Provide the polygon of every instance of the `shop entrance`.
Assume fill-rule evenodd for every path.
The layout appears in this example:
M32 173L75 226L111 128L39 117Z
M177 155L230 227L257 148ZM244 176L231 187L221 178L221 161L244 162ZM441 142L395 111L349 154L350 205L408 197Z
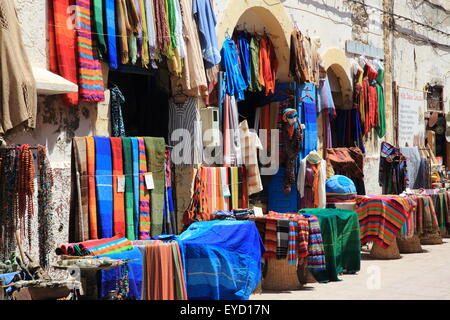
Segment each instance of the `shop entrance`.
M140 136L161 137L166 138L168 130L168 102L169 96L166 90L163 89L162 80L159 72L149 73L151 72L133 72L115 71L111 70L109 73L109 87L116 85L121 91L125 99L125 104L122 110L125 125L126 135L134 137Z

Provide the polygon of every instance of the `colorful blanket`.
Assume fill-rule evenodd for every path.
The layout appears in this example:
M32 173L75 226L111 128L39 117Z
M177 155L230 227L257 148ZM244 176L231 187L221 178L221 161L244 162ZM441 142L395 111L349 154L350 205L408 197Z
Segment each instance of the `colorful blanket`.
M118 179L125 179L123 168L123 161L122 142L122 138L111 138L112 161L113 163L113 199L114 211L113 215L114 235L126 236L125 217L125 196L124 192L118 192Z
M138 138L139 146L139 191L140 195L139 210L139 240L145 240L150 238L150 232L151 228L150 221L150 193L147 189L145 183L145 178L144 174L147 173L147 163L145 146L145 142L143 138Z
M98 239L97 213L96 187L95 175L96 173L96 168L95 145L95 141L93 137L86 137L87 158L88 176L88 197L89 219L89 239Z
M373 241L377 243L384 248L388 247L393 243L410 214L411 209L404 197L396 196L362 196L357 198L357 211L359 219L361 234L361 244Z
M128 239L132 240L136 240L135 236L134 219L134 205L133 184L133 180L132 151L132 147L131 138L127 137L122 138L124 162L125 186L125 202L126 224L126 234Z

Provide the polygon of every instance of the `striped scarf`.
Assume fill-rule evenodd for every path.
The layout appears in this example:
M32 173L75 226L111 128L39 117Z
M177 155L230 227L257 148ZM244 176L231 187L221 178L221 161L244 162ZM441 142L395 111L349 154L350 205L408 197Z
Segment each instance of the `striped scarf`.
M104 84L101 65L95 52L96 52L95 44L92 38L91 7L91 1L87 0L76 0L77 9L77 31L78 35L77 39L79 74L79 93L81 101L88 101L93 102L104 101Z
M314 216L307 217L309 224L309 245L308 268L313 269L318 271L327 269L326 268L325 255L321 231L319 222L318 218Z
M97 218L97 207L96 194L95 171L96 162L95 151L95 142L93 137L86 137L87 158L88 178L88 197L89 219L89 239L98 239Z
M140 194L139 211L140 212L139 219L139 240L145 240L150 238L151 225L150 208L150 194L146 187L144 174L147 173L147 162L146 157L145 142L143 138L138 138L139 146L139 190Z
M289 221L288 245L288 263L291 264L296 265L298 260L298 254L297 241L298 233L297 229L298 227L298 223L294 221Z

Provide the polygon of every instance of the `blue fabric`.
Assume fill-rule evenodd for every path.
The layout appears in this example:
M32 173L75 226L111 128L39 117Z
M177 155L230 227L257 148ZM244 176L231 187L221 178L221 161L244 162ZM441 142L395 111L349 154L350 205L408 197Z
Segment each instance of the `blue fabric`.
M319 98L318 110L319 114L322 110L328 110L330 116L334 116L335 114L335 105L333 99L331 90L328 78L325 79L320 81L318 98Z
M226 73L226 93L230 96L235 96L237 102L241 101L245 99L245 90L247 89L247 85L246 85L242 75L241 70L239 63L237 49L233 40L229 39L226 39L223 44L222 53L223 60L222 63Z
M336 175L332 177L326 182L326 192L329 193L343 194L346 193L357 193L355 185L353 181L347 177L345 176L340 175Z
M139 143L137 137L132 137L131 140L132 145L133 173L133 177L134 211L134 218L135 238L139 240L139 232L140 202L139 179L140 175L139 164Z
M303 146L302 150L300 154L299 161L307 156L312 150L317 150L318 138L317 117L316 100L317 93L315 85L310 83L306 83L297 87L296 91L297 105L297 109L301 123L305 125L304 135L303 142ZM311 96L314 100L310 99ZM306 96L309 95L310 97Z
M193 14L198 26L199 36L203 57L205 61L205 66L209 68L219 64L221 61L221 57L215 28L216 26L216 18L213 10L211 6L210 0L193 0L192 4L193 8Z
M11 284L15 276L21 273L20 270L19 272L15 272L3 274L0 274L0 280L3 280L5 286ZM5 291L8 295L9 294L12 292L13 288L14 287L10 287L5 290ZM3 290L1 287L0 290Z
M114 69L118 68L117 50L116 35L116 29L115 4L115 0L105 0L106 22L107 38L108 44L109 66Z
M277 82L275 88L275 92L273 95L269 95L269 96L262 95L260 103L260 105L266 105L272 103L285 101L293 97L293 93L295 92L295 83L285 82Z
M243 78L247 87L250 85L251 78L250 55L250 44L251 36L248 32L241 31L239 34L239 55L241 63L241 70Z
M285 167L280 167L276 175L272 176L268 188L268 211L273 211L279 213L294 213L298 212L299 208L299 195L296 183L292 185L291 192L287 195L283 192L283 188L285 173Z
M96 179L97 207L99 230L99 234L100 238L109 238L113 237L113 201L112 160L110 139L106 137L94 137L95 143L95 155L96 159L95 163L96 169L96 174L95 181Z
M180 245L185 268L187 292L189 300L247 300L251 294L256 288L261 279L261 259L265 250L259 233L254 222L246 221L209 221L194 223L183 233L179 237L178 241Z
M100 258L107 257L114 259L131 260L128 264L129 268L129 292L127 300L140 300L142 292L143 272L142 274L143 262L143 256L141 252L138 248L134 248L134 249L117 253L96 256ZM106 271L101 271L101 283L99 293L101 298L106 297L109 291L116 289L117 281L120 280L121 274L116 268Z

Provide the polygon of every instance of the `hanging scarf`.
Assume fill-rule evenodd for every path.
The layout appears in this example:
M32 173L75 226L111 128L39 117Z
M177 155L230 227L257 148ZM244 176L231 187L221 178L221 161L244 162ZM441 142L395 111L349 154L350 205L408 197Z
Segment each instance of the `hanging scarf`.
M140 194L139 211L139 239L144 240L149 239L151 235L150 233L151 229L150 210L150 193L146 187L144 174L147 173L147 169L148 167L147 163L145 146L145 142L143 138L138 138L139 146L139 190Z
M96 170L95 172L96 176L96 183L97 199L98 211L99 233L99 238L109 238L113 236L113 193L112 170L111 144L109 138L103 137L94 137L95 142Z
M127 137L122 137L123 151L124 166L125 182L125 201L126 223L126 232L128 240L136 240L135 236L134 217L134 207L133 182L132 145L131 138Z
M103 6L103 0L91 0L93 8L93 29L95 33L95 38L98 44L98 55L100 59L103 59L107 51L107 47L106 40L104 35Z
M104 85L101 65L96 54L96 45L92 38L91 7L89 0L76 0L78 11L77 38L79 77L79 94L82 101L96 102L100 101L104 101Z
M30 149L29 145L25 144L19 147L20 154L19 157L19 182L18 187L19 195L18 199L19 207L19 218L22 222L22 235L24 235L25 227L24 229L25 213L27 213L28 228L28 232L29 248L33 247L32 246L31 225L31 221L34 211L33 204L34 182L35 171L33 154Z
M76 32L66 27L67 22L70 17L67 11L69 7L69 0L51 0L47 2L49 7L48 24L50 61L50 70L66 79L74 84L78 84L77 66L75 45L76 41ZM71 93L63 95L63 101L65 105L78 105L78 92Z
M139 233L139 208L140 204L139 202L140 198L140 194L139 189L140 189L139 182L140 178L139 169L139 146L138 139L134 137L131 138L132 148L132 153L133 187L133 193L134 209L133 213L134 221L135 239L138 239Z
M115 0L105 0L106 22L107 37L108 45L109 64L110 68L114 69L118 69L117 45L116 32L116 11Z
M88 174L88 178L89 208L89 239L98 239L97 213L96 185L95 178L96 159L95 154L95 141L93 137L86 137L87 159Z
M123 237L126 236L125 217L125 196L124 192L118 192L118 179L125 179L123 168L123 156L122 139L113 137L111 139L112 165L113 163L113 183L114 205L113 223L114 227L114 235Z

